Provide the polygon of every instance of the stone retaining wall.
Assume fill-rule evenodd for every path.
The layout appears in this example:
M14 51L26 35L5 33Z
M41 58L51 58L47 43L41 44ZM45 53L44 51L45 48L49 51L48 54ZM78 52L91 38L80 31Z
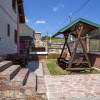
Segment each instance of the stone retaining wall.
M5 79L7 78L1 77L0 78L0 100L47 100L45 99L46 97L43 93L43 95L36 94L34 90L35 89L30 88L26 89L22 87L21 88L19 83L15 83L9 84L9 82Z

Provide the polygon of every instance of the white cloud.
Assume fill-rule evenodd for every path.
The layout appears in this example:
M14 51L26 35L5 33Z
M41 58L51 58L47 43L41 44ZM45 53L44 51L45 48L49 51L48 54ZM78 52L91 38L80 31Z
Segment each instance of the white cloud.
M40 22L39 20L37 21L36 22L36 23L40 23L45 24L47 22L43 21L43 18Z
M59 6L64 7L64 5L63 4L59 4Z
M64 5L63 4L59 4L58 6L53 8L54 11L57 11L59 7L64 7Z
M56 8L55 6L53 10L56 11L57 11L59 7L57 6Z
M28 22L30 22L30 20L25 17L25 21Z

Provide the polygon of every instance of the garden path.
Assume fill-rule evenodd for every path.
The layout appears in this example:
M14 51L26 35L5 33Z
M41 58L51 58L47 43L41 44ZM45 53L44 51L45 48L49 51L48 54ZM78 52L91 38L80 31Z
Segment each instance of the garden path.
M46 75L45 77L47 89L47 94L48 100L100 100L100 74L93 74L89 75L70 75L54 76Z

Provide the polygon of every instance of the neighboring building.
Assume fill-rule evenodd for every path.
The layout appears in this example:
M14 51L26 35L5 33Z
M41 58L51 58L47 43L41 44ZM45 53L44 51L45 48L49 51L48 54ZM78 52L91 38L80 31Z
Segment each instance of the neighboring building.
M35 39L35 31L27 25L25 24L20 24L20 31L19 29L20 35L20 52L24 52L26 49L29 49L29 44L31 44Z
M0 0L0 55L10 54L13 53L17 53L17 49L19 52L19 42L17 44L17 22L18 22L18 27L19 25L19 23L25 23L25 20L23 6L23 0ZM18 38L19 36L19 31L18 33ZM18 21L17 20L17 16L18 17ZM18 40L19 41L19 37ZM18 16L17 15L18 13Z

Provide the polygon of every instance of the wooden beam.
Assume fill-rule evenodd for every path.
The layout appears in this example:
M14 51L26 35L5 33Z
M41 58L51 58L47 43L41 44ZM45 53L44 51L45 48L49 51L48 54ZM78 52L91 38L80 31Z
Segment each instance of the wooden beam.
M67 35L69 35L77 31L75 30L72 31L67 33ZM65 34L66 34L66 30L65 32L62 33Z
M91 67L91 66L87 53L83 44L81 38L79 40L82 48L83 50L83 52L85 56L89 66L90 69ZM94 71L90 70L91 73L94 73L92 72ZM77 29L77 33L78 35L78 31Z
M60 54L60 57L58 61L59 64L64 49L65 49L65 45L66 45L66 39L65 39L65 42L61 54ZM65 37L66 38L66 37Z
M72 63L76 52L79 41L83 28L83 26L81 26L81 29L78 35L78 36L75 48L74 49L71 59L69 63L68 68L71 68ZM76 31L77 31L77 30L76 29Z
M71 57L71 52L70 51L70 49L66 39L67 48L68 48L68 50ZM68 38L67 38L68 39Z
M86 33L85 34L85 35L94 31L98 29L93 29L95 30L91 30ZM84 34L80 35L83 36L84 36Z
M59 32L57 33L51 37L55 37L59 35L59 34L63 34L63 32Z
M66 68L67 71L71 71L80 70L94 70L94 68Z

